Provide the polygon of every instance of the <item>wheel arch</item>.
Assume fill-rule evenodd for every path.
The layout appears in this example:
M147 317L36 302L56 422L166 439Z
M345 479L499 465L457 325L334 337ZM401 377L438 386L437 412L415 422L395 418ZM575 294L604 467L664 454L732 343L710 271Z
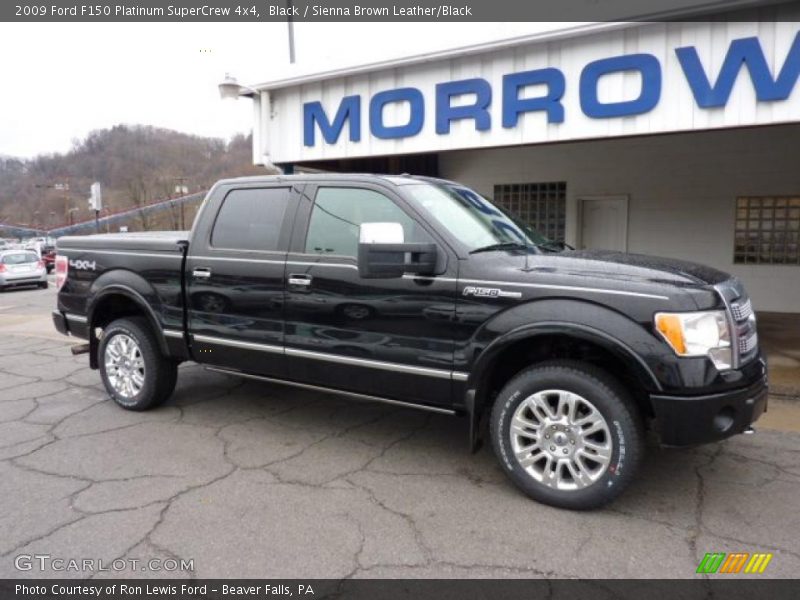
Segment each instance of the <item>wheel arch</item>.
M95 332L97 328L103 328L116 319L131 316L140 316L145 317L158 343L159 348L164 355L169 355L169 350L167 342L154 309L142 294L135 289L127 285L119 283L115 283L104 287L91 298L87 313L88 317L90 352L90 365L92 369L97 369L97 355L98 339Z
M604 369L630 389L638 408L646 419L654 415L648 392L663 389L651 368L635 350L617 337L595 327L580 323L557 321L543 321L517 328L497 338L480 354L471 370L467 383L467 394L466 403L470 420L470 444L473 451L480 446L482 416L490 409L498 390L516 374L527 367L556 358L577 359Z

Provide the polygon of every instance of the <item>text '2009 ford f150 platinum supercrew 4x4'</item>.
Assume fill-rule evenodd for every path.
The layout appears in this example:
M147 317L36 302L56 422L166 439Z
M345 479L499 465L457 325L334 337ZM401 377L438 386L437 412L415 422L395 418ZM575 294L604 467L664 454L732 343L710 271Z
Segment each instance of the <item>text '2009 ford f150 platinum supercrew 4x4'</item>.
M767 407L766 365L759 350L752 306L740 282L725 273L693 263L617 252L574 250L544 237L473 190L457 183L424 177L320 174L245 178L219 181L206 197L191 232L127 233L60 238L56 268L58 305L53 317L58 331L89 340L90 366L98 368L109 395L124 408L142 411L166 400L175 388L178 362L190 360L220 372L467 417L472 449L487 435L502 468L520 489L538 501L566 508L589 509L611 501L630 483L643 457L645 430L652 430L664 446L686 446L715 441L746 431Z

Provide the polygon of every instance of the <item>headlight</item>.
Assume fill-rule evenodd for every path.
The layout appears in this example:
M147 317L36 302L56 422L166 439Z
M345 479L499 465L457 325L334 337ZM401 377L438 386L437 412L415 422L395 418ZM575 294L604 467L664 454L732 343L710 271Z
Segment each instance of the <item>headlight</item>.
M656 329L677 354L684 357L691 357L708 356L718 370L730 369L732 365L732 353L730 333L727 317L724 311L706 311L686 313L656 313L655 318Z

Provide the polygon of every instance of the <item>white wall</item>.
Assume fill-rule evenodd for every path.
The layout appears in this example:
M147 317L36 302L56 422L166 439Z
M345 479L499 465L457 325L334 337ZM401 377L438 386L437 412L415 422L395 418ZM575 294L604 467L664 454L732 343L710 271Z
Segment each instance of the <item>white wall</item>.
M271 89L271 111L256 115L256 155L269 154L274 162L296 162L527 144L547 142L800 121L800 85L795 85L790 96L781 101L758 102L746 68L740 71L727 105L715 108L698 107L674 49L695 46L709 80L715 82L732 40L757 36L772 73L778 73L800 28L800 11L793 7L780 11L775 21L731 22L679 22L630 25L624 28L555 40L521 44L477 54L457 54L450 57ZM641 53L650 54L659 61L663 85L658 103L652 110L638 115L608 118L590 118L582 112L579 97L580 74L586 65L599 59ZM502 79L505 74L553 67L563 72L566 80L563 99L564 119L562 123L549 122L544 112L525 113L514 128L502 128ZM449 134L435 133L435 88L438 83L478 77L491 82L491 130L476 131L473 120L454 121ZM369 100L378 92L409 86L418 88L424 97L424 124L419 134L399 139L378 139L369 133ZM343 97L359 94L361 111L361 141L350 142L347 124L336 143L326 144L317 129L315 146L303 146L303 105L310 102L321 102L332 121ZM608 74L600 79L597 90L603 103L620 102L637 98L642 87L640 73L629 71ZM386 125L402 125L408 123L410 110L407 102L393 102L384 107ZM521 95L529 97L542 96L545 90L530 85ZM473 102L473 95L462 95L453 104Z
M782 265L733 265L735 202L737 195L800 195L800 166L797 153L800 125L777 126L506 148L443 152L439 159L441 176L468 184L490 197L495 184L555 181L567 181L567 241L575 245L578 229L577 198L589 195L629 195L628 251L666 256L701 262L737 275L747 288L758 311L800 312L800 266Z

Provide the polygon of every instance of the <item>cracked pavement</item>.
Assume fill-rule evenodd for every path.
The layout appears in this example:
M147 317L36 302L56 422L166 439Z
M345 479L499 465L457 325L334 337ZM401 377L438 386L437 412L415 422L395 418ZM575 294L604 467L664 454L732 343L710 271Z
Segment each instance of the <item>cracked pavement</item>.
M86 356L73 357L68 349L74 341L57 335L48 321L54 290L6 292L0 303L0 577L201 577L306 578L379 577L692 577L705 552L774 552L774 557L763 577L794 577L800 568L800 434L791 427L759 427L758 434L690 450L664 450L651 446L638 479L621 499L606 509L588 513L567 512L537 504L518 492L497 466L488 447L473 456L467 450L467 421L210 373L194 364L182 364L176 393L165 406L143 413L126 412L107 398L97 373L89 369ZM107 572L17 571L13 561L19 554L43 554L70 559L194 559L194 572ZM781 414L799 414L800 401L780 404Z

